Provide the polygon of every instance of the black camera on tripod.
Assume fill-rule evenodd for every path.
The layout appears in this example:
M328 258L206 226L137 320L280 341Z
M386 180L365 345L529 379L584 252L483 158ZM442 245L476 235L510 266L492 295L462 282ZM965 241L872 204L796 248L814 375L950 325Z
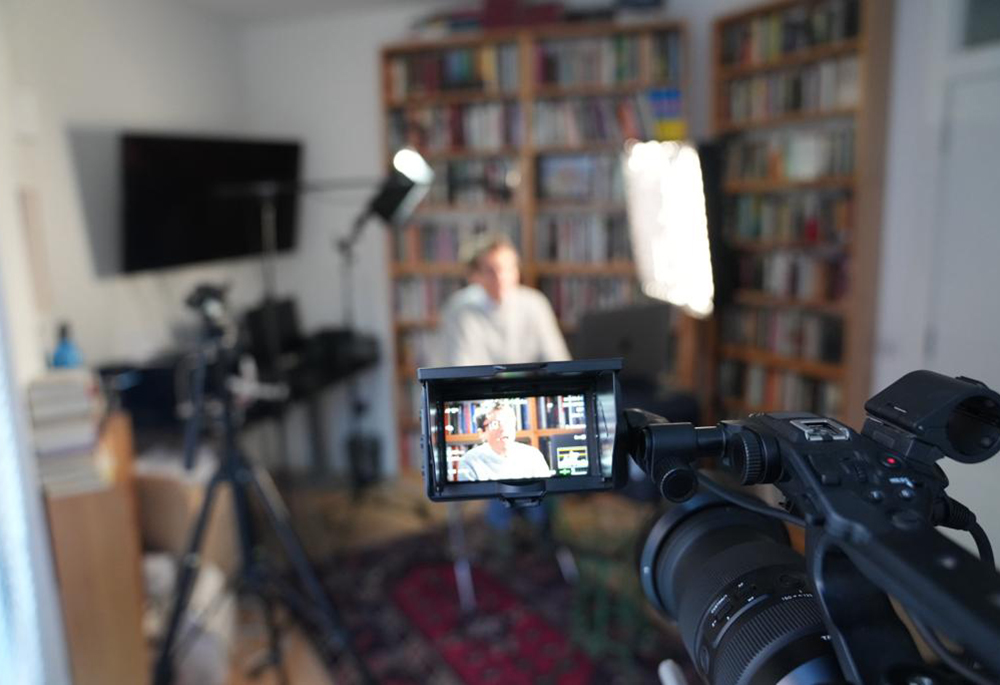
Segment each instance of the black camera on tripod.
M798 412L769 413L707 427L678 424L640 410L620 408L619 360L420 369L423 391L424 470L428 496L435 501L495 496L513 505L536 503L549 492L608 490L624 485L629 454L673 506L652 528L641 553L639 575L649 601L678 622L685 646L706 682L732 684L779 683L990 683L1000 674L1000 585L988 539L969 509L947 495L948 480L936 461L945 456L970 464L986 460L1000 450L1000 396L981 382L923 371L908 374L866 402L867 419L860 433L829 418ZM723 487L696 470L707 461L729 472L743 485L775 484L786 500L782 509ZM904 608L911 624L942 660L942 666L927 666L889 597ZM934 529L937 525L971 532L979 550L979 560ZM805 557L790 547L786 524L805 528ZM965 650L957 655L942 644L938 631Z

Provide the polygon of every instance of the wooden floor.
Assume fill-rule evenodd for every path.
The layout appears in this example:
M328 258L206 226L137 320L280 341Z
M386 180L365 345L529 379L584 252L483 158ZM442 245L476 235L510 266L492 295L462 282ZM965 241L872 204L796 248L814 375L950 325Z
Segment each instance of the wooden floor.
M295 527L312 557L319 560L338 552L382 545L400 537L417 534L444 524L447 516L447 505L430 503L423 490L423 483L419 478L407 477L375 486L357 499L348 492L336 489L298 486L286 488L284 494ZM242 610L233 651L229 685L281 685L285 682L297 685L326 685L334 682L302 633L296 626L284 630L281 643L287 677L284 682L273 668L253 679L246 673L267 649L267 634L262 616L251 608ZM462 516L474 516L482 510L482 503L461 504Z

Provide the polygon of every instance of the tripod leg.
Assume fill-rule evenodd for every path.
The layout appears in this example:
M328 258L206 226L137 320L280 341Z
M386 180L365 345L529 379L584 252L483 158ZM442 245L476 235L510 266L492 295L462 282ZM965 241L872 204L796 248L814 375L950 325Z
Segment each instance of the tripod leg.
M173 677L172 653L180 623L194 586L200 564L200 548L216 492L222 480L218 472L208 484L200 510L186 550L180 562L180 571L175 585L174 598L167 630L161 645L154 672L154 685L169 685Z
M460 608L463 614L470 615L474 613L477 605L470 561L465 540L465 534L464 523L461 517L461 511L459 502L448 502L448 511L449 534L453 559L454 572L459 598Z
M267 625L270 655L269 659L276 669L279 683L279 685L289 685L288 675L282 658L281 643L281 637L273 602L269 599L263 599L265 620Z
M267 471L246 465L247 477L261 501L262 506L297 577L303 588L308 600L312 603L317 626L322 633L318 640L323 646L324 658L328 658L329 653L335 650L344 650L352 656L364 682L369 683L375 682L364 662L354 651L346 631L341 625L338 615L309 561L301 542L291 526L289 514Z
M280 685L289 685L289 679L283 663L279 628L275 611L274 602L271 598L260 593L257 598L260 602L268 635L268 646L266 654L255 663L248 672L249 678L256 679L271 667L275 670Z

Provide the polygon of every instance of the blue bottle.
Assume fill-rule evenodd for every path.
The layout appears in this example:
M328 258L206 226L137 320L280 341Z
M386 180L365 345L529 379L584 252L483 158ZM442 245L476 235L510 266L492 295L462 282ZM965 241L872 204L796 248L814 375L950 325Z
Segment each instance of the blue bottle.
M81 352L71 337L69 324L63 323L59 325L58 341L52 359L52 366L56 368L77 368L83 366L83 360Z

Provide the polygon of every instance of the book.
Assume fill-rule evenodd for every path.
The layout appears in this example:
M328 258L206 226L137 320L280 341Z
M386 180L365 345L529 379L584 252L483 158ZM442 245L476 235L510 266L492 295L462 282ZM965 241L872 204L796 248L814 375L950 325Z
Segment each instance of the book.
M849 191L808 190L795 192L763 194L747 193L726 197L724 208L724 231L727 238L735 243L795 243L840 246L847 245L852 230L854 211L853 193Z
M539 280L539 288L549 299L557 317L563 326L575 326L586 312L600 309L610 309L627 305L638 300L639 296L633 279L622 277L546 277Z
M588 263L597 264L601 263L629 261L632 257L627 218L624 210L602 214L584 211L578 212L541 213L535 223L536 259L545 262Z
M513 192L508 182L512 174L517 172L518 166L516 160L508 157L499 156L485 159L455 160L444 162L435 162L431 165L435 176L427 195L425 204L454 204L487 206L510 205Z
M536 45L534 69L537 83L547 85L569 86L590 85L610 85L635 81L639 78L640 46L636 35L619 34L610 36L545 40Z
M722 314L720 332L722 344L750 347L784 356L828 363L841 363L843 355L843 323L840 317L813 312L766 307L746 307L739 306L727 308Z
M852 121L834 122L769 131L756 132L733 139L726 145L725 164L725 176L728 181L751 180L779 180L808 181L831 177L850 176L854 170L854 126Z
M855 107L858 103L859 89L859 69L857 56L848 56L731 80L724 83L722 96L723 118L731 124L740 124L762 122L789 114L824 112Z
M810 301L836 301L846 295L848 262L847 256L840 254L825 255L789 250L778 250L763 254L744 254L738 258L737 279L738 288L762 292L776 297Z
M857 0L823 0L779 9L747 19L733 22L723 28L721 39L722 64L747 66L768 64L784 56L801 52L812 48L855 38L859 31L859 5Z
M394 150L407 146L415 146L429 153L469 150L496 150L507 147L516 147L521 144L523 127L520 105L514 101L474 104L459 104L417 107L391 110L389 117L389 147Z
M838 383L808 377L794 372L731 360L725 360L720 364L718 382L720 396L725 399L737 401L747 405L749 411L806 411L821 415L836 415L842 410L842 392Z
M471 211L431 218L424 214L417 215L393 236L393 255L397 263L425 263L454 264L462 259L461 248L473 235L484 233L507 235L520 250L521 240L520 216L512 213L494 213Z
M420 276L397 279L393 284L394 296L394 311L397 319L420 322L436 318L445 299L465 285L463 279L454 277L428 277Z
M96 417L86 415L77 418L33 424L32 436L36 453L40 456L50 454L57 454L92 449L96 445L98 434Z
M624 183L620 162L617 156L605 155L584 155L545 155L538 160L538 197L544 200L566 200L600 202L624 202Z
M683 138L686 134L680 89L675 88L655 88L645 92L624 96L596 96L550 99L537 102L532 115L532 136L535 144L541 146L567 146L597 143L622 143L627 140L666 140Z
M675 84L682 80L683 68L681 61L682 53L680 35L676 32L671 31L653 34L652 41L651 77L654 83Z
M389 89L393 98L400 99L414 95L431 95L436 93L458 90L509 93L517 91L519 76L518 53L517 45L512 42L496 45L487 45L465 48L454 48L394 56L389 61L388 71Z

